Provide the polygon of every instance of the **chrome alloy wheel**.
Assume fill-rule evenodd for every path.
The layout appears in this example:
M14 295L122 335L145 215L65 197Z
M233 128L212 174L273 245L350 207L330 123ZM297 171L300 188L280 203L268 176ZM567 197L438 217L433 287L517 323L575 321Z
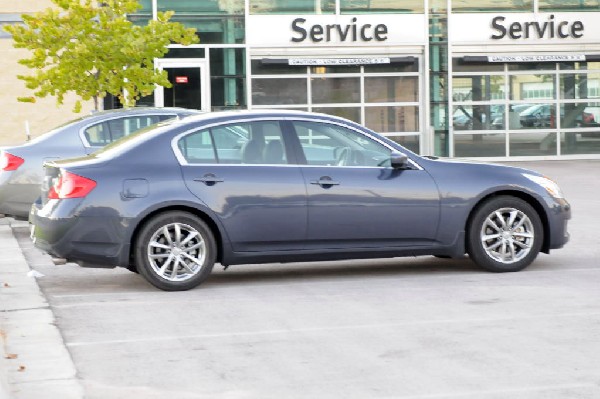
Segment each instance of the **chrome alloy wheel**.
M173 223L165 225L154 233L150 239L147 249L148 260L153 270L157 276L169 281L185 281L198 274L204 265L207 251L205 242L201 234L194 228L189 225L181 223Z
M480 234L480 239L484 250L489 257L496 261L506 264L511 264L519 261L528 255L531 250L535 239L533 223L525 213L515 208L500 208L488 215L483 224Z

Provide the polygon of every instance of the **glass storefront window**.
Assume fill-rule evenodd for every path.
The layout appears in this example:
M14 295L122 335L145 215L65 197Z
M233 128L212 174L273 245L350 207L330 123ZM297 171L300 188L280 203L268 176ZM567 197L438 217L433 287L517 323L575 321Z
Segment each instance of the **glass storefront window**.
M558 67L562 70L600 70L600 62L572 62L568 63L564 62L566 63L560 63Z
M272 75L295 74L306 74L307 70L306 67L291 66L285 63L278 64L263 63L263 61L261 60L256 59L251 61L251 70L253 75Z
M560 90L562 99L577 99L600 98L600 73L591 73L587 74L562 74L560 77Z
M360 103L360 78L313 78L311 79L312 97L312 102L322 104L347 103Z
M386 135L387 138L394 141L399 144L411 151L415 153L419 153L420 136L418 135L391 136Z
M573 132L564 132L560 133L560 138L561 154L564 155L587 154L600 154L600 131L593 132L587 132L583 133Z
M573 11L590 10L597 11L600 7L600 1L598 0L539 0L538 4L539 10L544 12L551 11Z
M495 12L499 11L508 12L534 12L533 4L533 0L507 0L502 2L495 0L452 0L452 12L468 12L472 13L477 12Z
M244 17L238 16L228 16L218 17L207 15L199 15L185 14L177 13L171 19L171 21L181 23L187 27L195 28L200 39L200 44L243 44L245 40L245 36Z
M335 14L335 0L250 0L249 9L250 7L250 14Z
M455 130L497 130L505 128L504 108L504 104L478 104L476 105L458 105L453 107L453 126Z
M231 15L244 13L244 0L210 1L184 0L157 0L157 8L158 12L171 10L175 11L176 15L181 14L207 15L222 14L226 14ZM146 2L151 3L149 0L143 0Z
M556 108L555 104L543 103L545 104L532 104L524 110L519 113L519 124L518 129L552 129L556 128Z
M270 78L268 79L253 79L252 84L252 101L254 105L262 105L307 104L307 83L306 79L298 78Z
M404 73L414 72L418 72L418 65L415 61L411 63L400 63L382 64L364 65L364 73L399 73L406 72Z
M418 77L365 77L364 83L365 91L365 102L373 103L394 102L414 102L418 101L419 93Z
M510 156L548 156L557 154L556 133L511 133L509 136L509 146Z
M539 100L556 99L555 91L555 75L551 74L534 74L530 75L514 75L510 76L510 100Z
M205 49L201 48L170 48L167 54L164 55L163 58L205 58Z
M312 74L317 75L321 74L325 74L338 73L336 74L345 73L360 73L360 66L315 66L310 68Z
M561 127L564 128L600 128L600 103L566 103L561 105Z
M508 71L548 71L553 72L556 68L556 64L552 63L540 63L527 62L523 63L511 63L507 65Z
M503 133L498 133L496 134L458 134L454 135L454 157L502 157L506 155L506 135Z
M231 109L246 108L245 49L220 48L218 49L210 49L211 90L211 105L213 110L222 109Z
M414 132L419 131L419 114L418 107L414 106L393 106L387 107L381 106L365 107L365 125L369 128L379 133L394 132Z
M475 75L477 76L459 77L454 77L452 87L452 96L454 101L468 102L473 101L482 101L499 100L504 99L504 76L496 75Z
M385 0L340 0L340 10L342 14L378 13L424 13L424 0L405 0L401 1Z
M498 63L466 63L460 58L454 58L452 65L454 72L500 72L504 71L504 64Z
M314 112L327 114L337 116L351 120L359 124L361 119L360 112L360 107L313 107L312 110Z

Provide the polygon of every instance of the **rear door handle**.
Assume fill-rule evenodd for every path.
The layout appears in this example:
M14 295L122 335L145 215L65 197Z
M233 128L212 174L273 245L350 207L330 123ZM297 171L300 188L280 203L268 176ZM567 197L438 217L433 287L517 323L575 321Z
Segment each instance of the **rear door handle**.
M215 175L211 173L207 174L206 174L201 178L194 179L194 181L201 182L209 186L214 185L214 184L224 182L224 179L220 178Z
M314 180L309 183L313 184L318 185L322 187L328 187L336 185L340 185L340 182L335 181L331 179L331 178L327 176L323 176L318 180Z

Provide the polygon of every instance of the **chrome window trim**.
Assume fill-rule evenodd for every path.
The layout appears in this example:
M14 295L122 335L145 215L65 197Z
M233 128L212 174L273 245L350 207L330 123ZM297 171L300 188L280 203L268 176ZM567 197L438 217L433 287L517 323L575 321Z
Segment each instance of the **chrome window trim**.
M95 148L99 149L105 146L91 145L85 136L84 131L90 127L99 124L117 119L122 119L130 117L158 116L166 115L171 116L174 118L179 118L179 114L165 113L145 113L133 114L125 116L114 116L106 119L98 120L88 123L80 128L78 133L81 140L85 148ZM111 143L105 144L107 145Z
M346 128L356 132L378 143L393 152L398 152L395 148L368 133L351 126L340 121L307 117L299 115L298 116L286 115L287 116L269 117L260 118L260 116L238 119L234 121L216 122L197 127L178 134L171 141L171 147L177 159L181 166L258 166L301 167L338 167L336 166L297 164L229 164L209 163L205 164L201 163L189 163L182 154L177 144L182 137L196 132L214 127L236 123L244 123L256 121L302 121L331 124ZM372 169L391 169L391 167L361 166L338 166L344 168L363 169L367 168ZM417 170L424 170L421 166L409 157L410 164Z

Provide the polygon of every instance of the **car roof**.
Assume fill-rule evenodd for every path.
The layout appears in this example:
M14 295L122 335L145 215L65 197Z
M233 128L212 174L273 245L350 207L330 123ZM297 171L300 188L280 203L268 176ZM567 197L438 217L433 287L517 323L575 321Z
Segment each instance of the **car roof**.
M303 111L291 110L267 109L262 109L258 110L238 110L220 111L195 115L186 118L177 123L184 124L202 122L210 123L211 122L218 122L230 120L237 120L247 118L266 118L270 117L283 118L304 118L325 120L343 122L343 123L357 125L356 123L347 119L327 114Z

